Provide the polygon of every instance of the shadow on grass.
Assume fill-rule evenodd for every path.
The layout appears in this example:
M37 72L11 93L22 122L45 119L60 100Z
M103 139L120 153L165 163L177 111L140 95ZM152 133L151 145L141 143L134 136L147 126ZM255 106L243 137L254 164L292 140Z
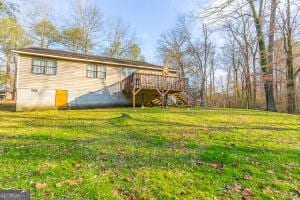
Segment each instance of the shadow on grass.
M153 135L129 133L116 133L105 135L97 138L77 139L69 139L44 135L30 136L2 136L0 139L4 150L1 156L2 160L25 160L30 162L30 160L48 160L54 159L58 161L73 159L82 162L97 162L99 156L101 156L101 160L110 167L127 167L132 168L137 167L165 167L170 165L180 168L193 167L192 159L200 159L206 162L220 162L229 165L235 166L237 163L246 162L245 157L252 157L261 162L276 162L278 165L282 161L299 163L298 158L300 154L300 150L275 149L277 150L263 148L242 146L235 146L213 145L203 148L201 146L189 148L187 145L178 145L178 142L170 141L166 137Z
M135 133L139 133L137 131L149 132L150 134L153 133L147 129L150 127L154 127L159 128L159 127L171 129L174 127L179 128L183 130L187 128L197 130L193 133L227 132L236 132L240 130L245 130L252 131L250 130L262 131L266 130L275 131L291 131L300 132L300 126L286 127L278 127L276 123L246 123L248 124L242 123L242 125L239 121L233 122L206 122L202 120L198 123L187 123L171 121L160 120L154 119L151 120L134 117L127 113L119 113L118 116L105 119L101 115L98 119L97 116L85 118L86 117L80 117L70 118L66 117L62 118L59 116L31 116L13 116L13 119L17 119L18 124L14 125L0 125L0 128L10 129L19 128L59 128L63 130L75 130L79 129L89 131L97 129L99 131L104 130L104 128L114 128L116 132L118 130L123 130Z
M243 176L252 175L256 183L250 187L255 188L273 187L273 177L285 180L293 179L298 181L300 172L299 159L300 152L293 147L289 148L277 147L273 149L272 146L264 147L257 147L246 141L233 144L231 143L238 138L230 138L237 130L259 130L284 131L291 135L300 130L298 126L292 126L276 128L273 123L263 124L259 121L249 124L243 124L239 121L226 123L222 121L208 122L203 118L199 120L202 112L195 112L194 121L168 121L163 115L165 111L150 110L145 113L157 112L162 115L139 115L139 111L114 110L112 115L108 112L109 118L104 119L106 110L93 110L91 116L89 111L79 111L76 116L76 111L62 111L66 112L72 112L74 117L55 113L43 116L42 112L16 115L8 113L4 115L5 119L11 119L13 123L2 123L0 129L8 129L4 133L0 131L0 165L4 168L12 169L16 171L6 175L12 177L16 174L25 180L30 173L30 179L41 179L38 169L43 163L54 162L58 167L60 171L55 173L55 168L48 169L46 173L47 179L58 179L66 173L76 176L98 177L101 173L113 168L118 170L111 170L112 175L106 181L111 181L115 187L126 188L134 193L138 193L131 184L137 184L126 181L128 177L138 177L137 179L146 179L159 180L172 186L176 180L182 188L190 184L194 185L193 191L197 190L198 185L215 185L207 191L213 193L218 192L228 184L232 185L237 182L244 183L243 187L249 186ZM195 130L194 134L203 134L211 132L223 132L218 139L205 143L197 140L201 137L180 137L190 129ZM213 162L224 164L224 171L220 173L208 164ZM185 115L191 115L190 111L177 112ZM176 174L168 179L166 172ZM275 174L267 174L266 170L274 170ZM205 165L197 164L194 160L203 161ZM80 167L72 166L73 162L80 163ZM176 116L176 112L165 112ZM181 181L180 173L185 175ZM15 128L24 128L21 132ZM291 190L285 188L281 188L277 190ZM161 176L155 175L155 173L164 174ZM208 115L215 115L213 111ZM149 183L145 183L146 187L149 187ZM229 112L223 111L229 116ZM159 183L154 187L160 187Z
M240 130L238 129L245 130L266 130L287 131L300 131L300 125L299 123L299 127L293 128L276 127L272 126L273 124L268 125L268 122L267 124L263 124L259 123L257 126L256 122L254 125L246 124L241 124L238 122L231 122L230 121L230 126L226 126L229 122L215 122L215 124L219 124L219 126L213 126L207 123L208 124L206 124L202 122L201 125L197 124L198 125L187 123L176 122L168 121L164 121L160 120L154 121L144 120L136 118L131 117L130 115L126 114L123 113L120 117L112 118L111 117L110 121L113 125L117 127L121 127L124 126L124 122L127 120L131 120L136 123L132 125L126 125L129 126L133 126L135 127L149 125L157 126L174 127L185 127L196 128L207 130L207 129L225 131Z
M282 157L289 160L297 162L299 151L295 150L278 149L274 150L241 146L237 147L215 145L206 148L196 145L188 146L187 141L169 140L166 135L158 133L148 132L144 128L145 126L180 127L189 127L206 130L221 130L229 132L236 129L254 129L261 130L272 127L251 126L243 127L204 126L185 123L162 121L151 121L134 118L128 114L124 113L119 116L108 119L98 120L108 122L104 124L82 124L75 123L71 125L69 120L64 123L54 123L56 118L50 119L54 122L35 120L29 122L25 120L25 125L38 128L64 128L72 130L83 129L87 134L87 138L78 138L75 133L73 138L72 136L64 137L49 135L12 135L2 135L0 141L4 149L1 159L20 160L45 160L49 159L62 160L73 159L81 161L84 160L96 161L99 154L105 155L105 161L109 161L112 164L118 164L122 159L122 164L133 167L145 166L150 167L161 167L171 164L178 167L192 166L191 159L199 157L205 161L214 161L230 164L240 161L240 157L251 157L252 155L259 159L261 157L266 157L270 160L275 161ZM109 127L115 128L112 133L98 134L91 135L91 127L105 129ZM283 128L275 130L282 130L286 131L291 130L300 130L299 128ZM78 118L76 119L89 121L90 119ZM125 152L120 154L120 149Z
M0 101L0 111L16 112L16 106L15 102L10 102Z
M226 185L238 182L245 183L244 176L249 175L261 180L256 187L272 187L272 180L278 177L284 180L291 178L297 180L297 174L300 174L299 159L300 151L294 149L254 147L249 144L232 145L221 139L212 145L202 144L192 138L187 139L173 138L166 133L172 132L183 135L188 128L193 128L204 133L211 131L225 131L229 134L239 129L274 130L271 125L265 126L254 124L239 124L231 123L229 127L222 123L195 123L197 124L153 119L145 119L130 113L118 113L113 117L106 119L97 119L90 117L86 118L78 116L64 119L53 116L39 118L38 115L30 117L18 118L16 125L24 128L24 133L28 127L31 134L25 135L16 135L8 133L0 135L0 164L4 167L14 168L23 163L27 163L30 167L29 172L33 178L39 178L38 169L42 163L55 162L62 168L60 174L65 173L64 165L70 165L72 175L87 172L92 176L98 176L98 174L110 169L116 169L117 173L113 172L110 181L116 181L125 188L135 188L125 178L141 176L141 173L147 172L146 178L156 173L172 172L170 173L182 172L192 180L195 185L201 184L201 179L205 179L204 184L209 184L214 179L214 188L222 188ZM208 164L214 162L224 164L224 171L220 172ZM46 174L49 179L56 179L55 169L49 169ZM298 131L298 128L283 128L279 130L291 131ZM10 128L12 133L16 127L6 125L2 128ZM276 171L274 175L270 175L266 171L270 169ZM79 168L72 166L73 162L81 164ZM202 161L208 165L197 164L195 160ZM59 135L66 130L67 135ZM290 174L285 173L286 169L290 170ZM164 175L161 179L168 181ZM291 168L290 163L294 163ZM267 176L267 181L263 178Z

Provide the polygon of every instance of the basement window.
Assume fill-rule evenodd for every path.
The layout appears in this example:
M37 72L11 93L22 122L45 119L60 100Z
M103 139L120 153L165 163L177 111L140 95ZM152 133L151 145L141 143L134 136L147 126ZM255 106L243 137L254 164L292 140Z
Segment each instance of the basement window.
M43 59L33 59L32 64L32 73L37 74L43 74L52 75L56 75L57 68L57 64L56 61Z
M93 65L91 64L87 66L87 77L90 78L106 79L106 66L102 65Z

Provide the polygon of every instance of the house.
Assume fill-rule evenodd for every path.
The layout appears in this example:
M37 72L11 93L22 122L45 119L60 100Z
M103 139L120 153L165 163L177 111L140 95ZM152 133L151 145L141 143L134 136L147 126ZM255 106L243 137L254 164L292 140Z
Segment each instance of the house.
M167 68L140 61L136 61L75 53L58 50L35 48L23 48L12 51L17 57L16 99L16 103L17 111L47 108L45 109L58 108L83 108L113 106L121 106L154 104L165 98L166 100L168 94L174 94L180 102L186 102L187 98L180 94L186 90L188 81L186 78L178 78L176 69L168 69L168 74L163 73Z

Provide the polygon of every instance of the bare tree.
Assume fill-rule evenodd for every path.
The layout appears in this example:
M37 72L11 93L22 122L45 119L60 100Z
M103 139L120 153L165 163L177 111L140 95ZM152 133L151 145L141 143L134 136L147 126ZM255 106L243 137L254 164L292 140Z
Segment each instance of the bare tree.
M240 83L239 78L243 74L239 71L241 71L243 60L242 62L242 57L243 57L241 53L242 51L237 41L232 37L232 33L228 32L227 38L226 36L225 39L225 44L222 49L223 49L223 64L228 67L226 67L227 75L227 85L226 94L227 102L227 106L232 107L242 107L243 97L241 93L242 83Z
M6 17L1 19L0 20L0 52L4 57L4 58L6 65L6 75L5 80L7 84L6 97L6 98L10 99L14 99L15 97L15 92L16 72L16 60L14 56L12 55L11 50L17 48L21 48L27 46L31 41L29 40L27 35L23 28L15 18L10 17Z
M6 0L0 0L0 17L15 17L16 10L17 11L18 11L17 6L18 8L18 5L14 3L12 3Z
M104 54L111 57L124 58L129 58L130 54L133 49L132 48L134 44L137 44L135 33L131 31L130 26L124 22L121 18L120 18L109 21L107 25L108 29L106 35L106 40L107 46L105 49Z
M74 5L72 11L72 13L73 23L71 27L78 27L82 30L83 34L82 41L82 49L83 53L87 54L88 52L96 46L96 42L98 41L103 25L103 17L101 13L99 8L97 6L90 3L86 0L77 0Z
M60 41L64 47L73 52L78 52L81 50L82 50L83 45L82 43L82 39L84 36L83 30L79 27L69 27L64 29L63 28ZM92 43L91 42L89 39L88 43Z
M207 24L203 24L202 27L202 40L199 39L194 41L189 37L185 37L187 38L187 52L190 58L193 62L193 64L190 68L194 68L195 75L196 75L198 80L200 92L201 106L206 106L207 98L207 80L209 65L212 64L212 60L214 56L214 48L215 48L210 40L210 36L212 32L208 30Z
M246 108L250 108L252 104L252 90L251 77L250 66L252 53L251 50L251 46L253 46L253 43L251 43L251 39L252 35L250 27L249 27L251 24L250 20L248 16L245 16L240 18L240 20L235 23L227 23L225 26L234 40L235 40L240 50L241 58L241 62L243 79L245 83L245 87L246 103Z
M208 101L208 96L210 101L212 96L212 91L214 87L215 57L215 47L211 41L212 30L210 30L206 24L202 24L201 29L201 34L196 37L192 34L192 29L193 21L188 17L183 15L179 17L177 21L176 26L161 36L159 43L159 50L162 55L166 56L181 73L179 75L189 77L192 81L192 85L193 91L191 91L194 95L200 98L201 102L201 106L206 106Z
M181 77L184 77L187 69L186 54L186 40L187 32L183 32L183 31L179 29L182 29L182 24L180 21L175 27L166 32L162 34L158 42L158 52L162 57L168 61L168 63L178 70Z
M215 82L215 75L217 67L216 60L216 51L214 50L212 50L211 53L209 67L210 65L209 72L209 102L211 107L214 107L215 105L215 100L214 95L216 91Z
M278 5L278 0L271 0L270 7L270 16L269 29L268 40L269 38L268 53L269 65L268 70L267 72L270 77L271 80L266 84L265 85L265 89L267 84L267 92L268 96L266 99L267 103L267 107L270 109L276 110L275 105L274 91L273 78L273 73L274 63L273 65L274 59L274 49L275 31L276 13Z
M283 7L280 11L280 18L278 22L280 29L281 36L283 41L283 45L286 58L286 64L287 94L287 110L290 114L291 113L295 112L296 105L295 100L295 81L296 75L294 67L294 56L293 49L295 44L295 40L294 36L297 28L297 17L299 16L299 12L300 10L298 6L294 4L294 7L293 4L291 3L298 3L290 0L286 0ZM292 5L294 8L292 11Z
M48 48L52 45L59 42L60 38L60 35L57 29L57 28L50 20L46 19L43 19L37 23L33 24L32 29L32 37L38 46L42 48Z
M270 70L270 65L268 56L268 52L265 38L263 30L264 20L263 22L264 16L264 12L265 0L257 0L259 1L247 0L244 1L240 0L227 0L220 3L215 2L205 11L206 15L201 16L213 16L216 20L216 16L222 20L230 20L235 19L241 17L240 15L236 15L236 10L240 9L243 10L249 10L250 12L245 14L252 16L254 22L254 26L256 30L257 40L258 46L259 46L261 70L263 74L266 102L266 106L267 110L272 111L276 111L275 101L273 91L273 77L272 70ZM274 5L273 8L276 12L276 8Z

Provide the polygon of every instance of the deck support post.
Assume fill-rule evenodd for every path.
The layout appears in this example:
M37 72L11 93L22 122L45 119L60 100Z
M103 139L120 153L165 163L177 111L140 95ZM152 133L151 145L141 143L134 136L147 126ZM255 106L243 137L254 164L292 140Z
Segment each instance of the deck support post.
M168 106L168 92L165 96L165 108L169 107Z
M135 103L136 105L135 100L136 100L135 95L135 89L132 90L132 94L133 100L132 98L133 105L133 109L135 109Z
M166 108L167 104L166 97L167 99L167 95L170 90L162 90L160 91L157 87L156 89L157 91L161 96L160 100L161 98L161 108Z
M144 93L140 94L142 95L142 101L141 108L144 109Z
M141 89L146 90L152 90L150 91L156 90L157 92L161 97L162 108L163 107L167 107L168 101L167 103L168 96L167 94L171 91L173 92L172 93L185 91L188 85L188 79L179 77L168 76L164 74L162 75L151 74L141 73L134 73L122 80L121 87L122 85L122 91L130 95L127 96L133 95L132 96L132 106L135 110L136 106L136 96ZM145 102L145 94L142 94L142 104L141 106L143 107ZM146 100L147 103L149 101L147 100Z
M136 95L140 92L141 88L140 88L136 90L135 86L132 90L132 94L133 100L132 98L133 105L134 110L136 106Z

